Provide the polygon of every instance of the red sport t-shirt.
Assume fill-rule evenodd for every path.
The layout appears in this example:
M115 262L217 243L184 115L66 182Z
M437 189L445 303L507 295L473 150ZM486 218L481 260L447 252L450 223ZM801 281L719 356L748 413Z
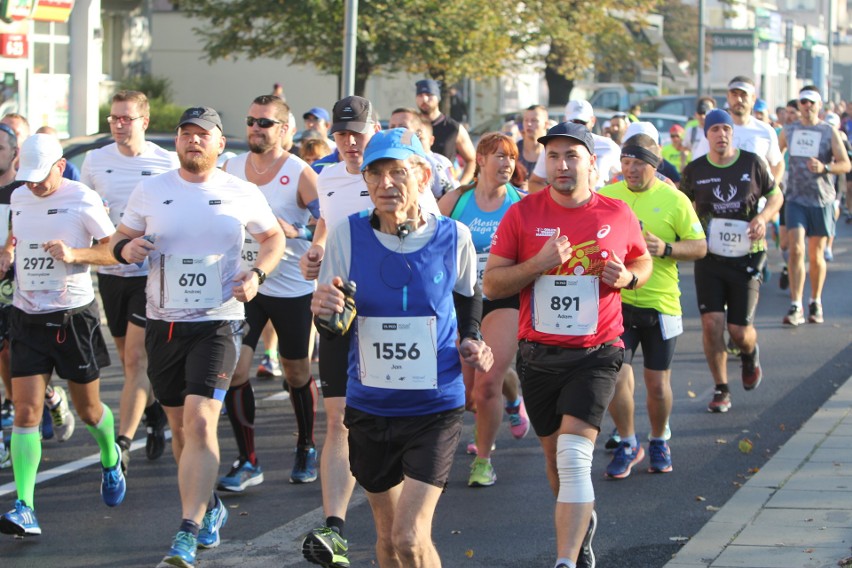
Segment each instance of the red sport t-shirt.
M620 292L599 280L606 261L614 254L625 263L646 253L646 246L638 220L626 203L594 193L587 203L577 208L565 208L553 200L548 187L512 205L503 218L493 238L490 253L520 264L535 256L558 227L560 235L566 235L573 248L573 256L562 265L547 272L530 285L520 291L519 339L571 348L586 348L617 340L623 332Z

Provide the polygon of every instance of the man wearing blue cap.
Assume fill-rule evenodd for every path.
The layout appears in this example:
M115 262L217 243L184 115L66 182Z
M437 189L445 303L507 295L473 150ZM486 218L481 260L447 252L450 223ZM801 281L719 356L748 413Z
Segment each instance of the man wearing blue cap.
M815 86L806 86L799 93L799 109L801 117L799 122L786 125L781 135L781 145L789 154L789 168L786 190L785 222L787 230L789 284L791 305L783 323L794 327L804 322L803 301L805 278L805 253L807 249L810 292L808 323L823 323L824 317L821 296L827 273L825 254L828 239L835 232L834 205L836 194L833 176L848 173L852 167L838 130L818 118L823 103L820 94Z
M741 353L743 388L747 391L757 388L762 380L757 334L753 324L762 276L762 269L766 262L766 226L779 211L784 198L763 161L754 153L736 148L734 141L734 120L725 110L715 109L706 114L704 129L710 152L687 165L683 173L680 188L695 204L699 219L708 239L708 255L695 263L696 294L702 321L704 351L715 385L714 396L708 406L708 412L725 413L732 407L726 365L728 356L724 336L726 328ZM758 202L762 196L767 200L762 212L758 212Z
M329 113L323 107L313 107L303 114L303 118L306 130L312 130L318 132L331 151L335 149L329 137L329 130L331 121Z
M555 517L557 553L555 568L595 568L591 542L596 526L591 468L594 445L605 411L613 396L617 376L623 360L621 289L633 290L649 279L653 265L638 220L626 203L594 193L595 141L586 126L566 121L554 127L538 140L545 148L548 187L510 206L495 234L483 279L483 293L491 300L520 294L518 370L530 419L544 451L548 480L557 499Z
M380 568L442 565L431 538L431 525L435 508L446 483L461 432L465 398L459 354L469 364L485 372L493 363L493 355L480 336L481 296L476 283L475 251L468 229L456 221L424 212L418 204L419 195L430 187L431 169L416 133L403 127L377 133L367 145L361 170L375 209L352 215L331 227L312 307L315 316L327 317L344 311L343 283L354 282L358 285L354 300L358 316L350 345L345 420L349 430L349 460L352 473L366 491L374 515L377 537L376 551ZM318 562L334 565L330 556Z
M440 97L440 87L437 81L430 79L425 79L416 82L416 105L420 110L424 120L428 120L432 125L434 140L431 147L432 151L443 155L453 162L459 157L463 163L463 168L459 177L459 181L462 186L472 180L476 166L475 159L475 148L465 127L453 119L441 113L439 109Z

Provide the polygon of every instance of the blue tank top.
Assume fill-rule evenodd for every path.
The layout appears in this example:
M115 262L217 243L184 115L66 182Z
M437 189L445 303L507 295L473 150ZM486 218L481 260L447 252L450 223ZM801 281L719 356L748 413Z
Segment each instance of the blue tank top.
M471 232L473 242L477 253L489 252L492 237L505 213L512 204L522 199L517 189L509 183L505 184L506 194L502 205L497 210L490 212L483 212L478 206L474 197L475 189L462 193L452 211L450 217L468 226Z
M403 255L388 249L375 237L368 212L349 216L352 250L359 253L352 258L348 277L357 283L355 298L357 316L394 318L424 316L436 316L435 346L419 346L423 350L434 350L437 354L437 388L418 390L402 390L369 386L362 383L359 345L361 340L357 320L353 327L348 366L347 404L361 411L380 416L418 416L443 412L464 406L465 396L459 357L456 346L457 324L453 299L453 291L457 277L457 230L455 221L441 216L437 217L437 229L429 243L417 251ZM372 349L373 345L364 345L364 349Z

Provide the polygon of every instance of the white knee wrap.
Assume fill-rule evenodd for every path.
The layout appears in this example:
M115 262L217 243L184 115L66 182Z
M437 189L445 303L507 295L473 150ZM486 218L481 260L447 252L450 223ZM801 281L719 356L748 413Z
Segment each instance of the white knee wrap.
M585 437L568 434L558 436L556 462L560 485L557 501L564 503L586 503L595 501L594 490L591 478L591 469L594 444Z

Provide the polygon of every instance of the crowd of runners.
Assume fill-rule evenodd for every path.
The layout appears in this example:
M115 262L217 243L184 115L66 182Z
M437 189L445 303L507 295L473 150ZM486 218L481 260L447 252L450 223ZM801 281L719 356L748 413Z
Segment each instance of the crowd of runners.
M594 568L592 541L597 526L591 470L593 450L607 411L616 427L604 444L613 453L605 476L624 480L648 455L648 472L673 472L671 369L683 323L678 263L692 262L707 365L715 389L707 411L723 414L733 409L726 362L739 356L743 390L757 389L764 378L754 317L761 287L768 280L767 243L775 241L785 253L779 284L790 292L789 326L823 323L822 289L851 164L845 109L826 106L818 89L809 85L772 117L750 77L737 76L728 85L726 109L717 109L713 97L701 97L687 127L673 126L664 146L654 125L618 112L594 135L595 111L585 100L568 102L563 121L553 125L544 106L525 108L511 133L487 133L474 143L464 125L440 112L440 84L429 79L416 82L410 107L397 108L383 131L371 101L354 95L302 113L306 130L295 148L296 118L280 92L246 101L246 154L232 155L217 111L203 106L188 108L176 124L175 153L145 139L150 117L146 94L124 90L113 95L108 120L114 142L89 153L78 172L65 158L55 133L46 127L31 135L25 117L13 114L0 119L0 213L8 230L0 257L0 374L3 380L0 468L12 470L18 499L0 519L0 532L18 536L41 535L34 492L44 439L68 440L81 420L100 448L102 500L118 507L133 484L129 447L144 421L147 459L162 457L170 428L182 513L159 567L194 567L198 550L218 546L229 514L217 492L263 491L264 474L255 441L256 406L252 376L283 376L298 428L290 483L321 482L324 523L307 533L298 554L323 567L349 568L346 513L356 482L365 489L375 522L377 563L384 568L441 566L431 535L433 517L461 441L472 456L468 486L486 488L498 482L499 461L491 458L505 413L512 436L538 435L555 504L555 568ZM100 327L102 309L125 375L117 415L100 398L100 375L111 359ZM634 422L634 356L641 345L650 426L646 453ZM223 414L232 425L238 456L221 471L217 425ZM326 435L320 448L313 437L321 391ZM474 413L474 439L460 441L465 411ZM256 373L253 361L261 341L265 347ZM99 301L89 272L96 267Z

